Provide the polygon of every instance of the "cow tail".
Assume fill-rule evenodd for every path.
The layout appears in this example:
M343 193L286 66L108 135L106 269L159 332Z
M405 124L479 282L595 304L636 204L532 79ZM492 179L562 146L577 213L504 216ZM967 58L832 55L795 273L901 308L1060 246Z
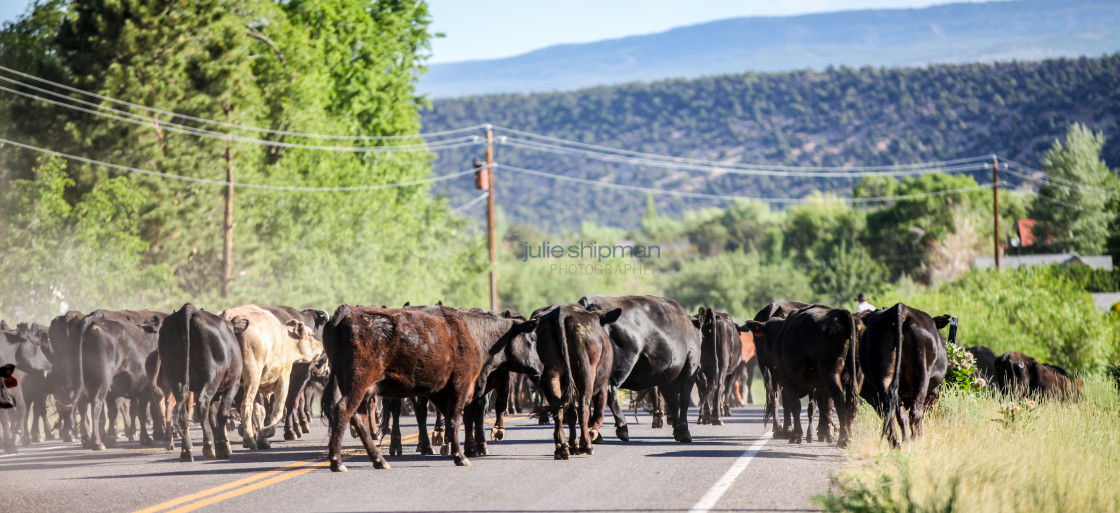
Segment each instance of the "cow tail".
M324 351L327 356L330 369L320 402L321 416L325 424L329 426L333 424L336 397L337 381L337 372L338 360L335 353L337 344L337 328L342 319L349 311L345 304L338 308L333 316L329 318L324 327L323 334L323 341Z
M896 344L894 373L886 394L884 421L882 432L882 437L889 437L892 425L896 416L899 406L899 394L903 338L904 309L902 304L898 303L893 307L896 311Z
M764 412L763 425L772 418L776 418L776 392L772 390L773 388L771 381L771 374L768 368L760 364L758 367L763 381L766 397L766 402Z
M847 379L842 378L846 402L846 407L850 415L854 416L858 407L857 373L859 372L858 363L858 350L859 334L856 328L856 318L854 314L849 314L850 330L850 339L848 345L847 365L850 367L850 372L846 373Z
M568 341L565 327L566 321L566 317L561 309L556 312L558 320L561 358L564 365L564 373L561 377L561 395L559 399L554 405L549 398L549 404L534 408L533 415L537 416L546 415L555 415L572 404L575 395L574 386L570 361L570 351L568 347Z
M188 305L184 310L185 327L184 348L184 374L180 388L176 392L176 424L187 429L189 428L190 411L189 404L190 386L189 382L190 372L190 340L192 320L194 312L194 308Z

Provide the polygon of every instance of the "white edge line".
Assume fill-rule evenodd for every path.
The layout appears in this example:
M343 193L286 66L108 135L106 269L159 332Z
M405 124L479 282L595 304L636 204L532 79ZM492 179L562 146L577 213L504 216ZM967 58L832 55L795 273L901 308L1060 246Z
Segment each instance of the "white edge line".
M769 439L762 435L749 449L742 453L739 457L723 475L701 498L689 511L689 513L708 513L718 502L740 474L745 470L753 458L766 443Z

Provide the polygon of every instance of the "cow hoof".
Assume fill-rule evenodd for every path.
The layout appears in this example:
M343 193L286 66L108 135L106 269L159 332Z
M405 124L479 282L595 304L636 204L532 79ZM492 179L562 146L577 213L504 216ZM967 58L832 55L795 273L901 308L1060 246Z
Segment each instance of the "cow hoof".
M846 448L850 443L850 441L846 439L839 439L837 443L837 447L840 448Z
M468 457L474 457L478 455L477 450L469 445L467 445L464 449L464 454Z
M389 463L383 458L379 458L373 461L373 467L380 470L389 469L390 467Z
M431 439L431 443L435 445L444 445L444 438L442 430L436 430L432 435Z
M359 436L356 429L352 425L350 428L350 437L355 439L359 438Z
M243 438L242 444L243 448L251 450L257 450L258 448L256 439L250 438Z
M70 443L74 442L72 437L69 433L66 433L61 436L62 441L65 443Z
M479 444L476 450L477 455L484 456L489 455L488 448L485 443L481 443L483 444Z
M49 441L53 441L55 438L54 434L52 432L48 432L46 435L46 440Z
M193 456L190 452L186 451L182 451L184 452L181 452L179 460L182 462L192 462L194 461Z
M102 451L106 449L105 445L102 443L99 442L91 444L91 449L95 451Z
M802 437L798 436L791 436L788 441L788 443L793 444L801 444L802 442Z
M257 441L257 449L271 449L271 445L270 441L266 438L261 437Z
M657 429L664 427L664 417L660 416L655 416L652 421L651 426L652 428Z
M630 441L628 430L628 426L620 426L616 428L616 437L620 440L624 442Z
M151 438L147 437L143 437L140 441L140 445L146 447L150 447L154 445L154 440Z
M674 438L677 442L686 443L691 443L692 439L686 425L682 424L674 429Z
M433 455L434 452L430 445L426 445L422 446L418 445L416 451L422 455Z
M215 459L216 455L215 454L214 449L211 445L207 444L203 446L203 454L205 458Z
M570 460L570 453L568 447L561 447L556 450L554 454L554 459L559 460Z
M283 437L285 441L292 441L296 439L296 438L295 434L291 431L286 429Z
M458 466L471 466L471 464L466 456L460 456L455 458L455 464Z
M443 444L441 447L440 451L440 455L443 457L449 457L450 455L450 444Z
M403 446L400 444L391 444L389 452L391 456L403 456Z
M491 439L496 442L504 439L505 432L505 428L494 427L491 432Z
M301 425L300 428L300 432L301 430L303 434L307 434L310 432L308 426L304 425Z
M165 451L170 452L174 450L174 446L172 441L168 440L166 444L164 446Z
M711 422L712 425L717 426L722 426L723 424L722 420L717 418Z
M603 440L602 436L598 430L590 430L590 436L592 444L602 444Z
M549 425L551 422L548 416L549 415L541 415L538 419L538 425Z
M230 459L231 453L231 449L228 443L224 444L221 444L217 446L215 454L215 459Z
M107 439L104 443L103 448L117 448L118 444L117 440L110 438L111 439Z
M588 455L593 455L593 448L589 445L585 445L587 446L581 446L578 452L579 454Z
M331 461L330 466L330 470L333 472L347 472L348 470L346 466L338 462Z

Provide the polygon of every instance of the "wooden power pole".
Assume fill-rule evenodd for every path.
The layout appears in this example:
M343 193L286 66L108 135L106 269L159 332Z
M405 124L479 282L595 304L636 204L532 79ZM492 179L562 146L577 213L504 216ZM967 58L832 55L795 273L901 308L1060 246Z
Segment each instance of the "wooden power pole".
M495 201L495 169L493 149L493 136L492 127L487 123L486 128L486 163L487 167L484 172L488 175L487 223L488 229L488 244L490 264L490 307L491 311L497 312L499 307L498 292L496 252Z
M223 228L224 236L222 266L222 279L220 289L220 296L224 299L229 298L232 279L233 223L234 193L234 167L232 157L232 143L227 141L225 152L225 158L227 166L224 219ZM231 120L231 107L226 107L227 120Z
M993 234L994 250L994 259L996 271L1000 271L1000 242L998 188L999 184L998 179L998 174L999 166L997 157L993 156L993 196L994 200L993 205L994 235Z

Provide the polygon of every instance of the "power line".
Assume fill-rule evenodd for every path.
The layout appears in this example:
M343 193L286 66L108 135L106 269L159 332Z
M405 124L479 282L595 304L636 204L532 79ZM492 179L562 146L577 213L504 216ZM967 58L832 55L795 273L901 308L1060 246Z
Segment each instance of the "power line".
M431 143L379 146L357 146L353 147L313 145L264 140L205 130L152 119L137 119L76 106L5 87L0 85L0 91L5 91L62 107L116 120L154 128L158 127L171 131L225 141L251 143L264 146L329 151L363 153L399 153L435 151L479 144L481 139L477 136L468 136ZM136 114L124 113L132 116Z
M232 123L192 116L146 106L86 91L6 67L0 65L0 70L42 83L61 88L65 90L113 103L182 119L242 130L251 131L275 135L338 140L394 140L401 139L437 137L482 129L486 126L482 124L469 127L411 135L383 136L352 136L306 133L294 131L275 130ZM4 77L4 80L18 83L27 87L34 87Z
M300 192L341 192L366 191L406 187L444 181L474 173L476 168L464 171L427 179L396 183L364 186L330 187L317 187L283 186L263 184L254 184L234 182L233 185L240 188ZM71 155L18 142L0 138L0 148L4 144L10 144L17 147L85 163L146 175L172 179L176 180L214 185L228 186L229 182L221 180L216 180L172 174L105 162L78 156Z
M987 184L927 193L861 198L789 198L757 197L696 193L644 187L597 181L528 169L502 164L500 168L523 174L600 187L637 192L691 198L720 200L725 201L746 200L770 203L792 204L842 202L853 204L857 204L881 201L892 201L942 196L980 190L991 189L991 184Z
M940 167L915 168L907 170L900 170L836 172L818 171L786 171L749 168L732 164L697 164L650 158L603 154L592 151L570 148L514 138L506 138L499 143L519 148L568 155L576 155L603 161L714 173L718 172L741 175L766 176L800 177L851 178L871 176L905 176L938 173L950 173L976 171L986 169L988 165L979 162Z
M612 153L634 157L686 164L692 164L708 167L731 168L749 170L790 171L831 171L847 173L853 171L898 171L912 169L953 166L966 163L985 162L991 159L992 155L979 156L943 161L934 161L908 164L873 166L799 166L756 164L731 164L708 160L679 157L633 151L579 142L512 129L495 125L493 129L527 137L549 141L558 145L574 146L604 153Z
M461 213L466 211L478 204L482 201L488 198L490 192L485 192L480 195L476 197L464 204L451 210L456 213Z
M1107 195L1110 191L1099 187L1070 180L1051 176L1044 171L1033 168L1003 157L999 157L1000 160L1023 171L1044 175L1047 180L1073 187L1089 189Z

